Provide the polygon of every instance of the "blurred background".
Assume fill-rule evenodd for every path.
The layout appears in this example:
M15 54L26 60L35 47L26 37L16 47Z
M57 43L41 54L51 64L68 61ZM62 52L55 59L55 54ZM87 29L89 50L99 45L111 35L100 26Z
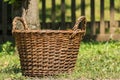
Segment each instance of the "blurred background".
M120 0L40 0L39 3L39 9L40 13L39 17L40 17L41 28L44 29L71 29L74 25L77 18L83 15L86 16L87 20L87 32L85 37L84 40L88 40L105 41L111 39L116 40L120 40L120 34L119 36L120 30L120 4L119 6ZM21 8L19 8L20 6L15 7L13 6L18 4L10 4L6 3L2 0L0 0L0 42L4 42L7 40L13 41L12 32L11 34L12 26L12 20L15 16L19 16L20 11L16 12Z

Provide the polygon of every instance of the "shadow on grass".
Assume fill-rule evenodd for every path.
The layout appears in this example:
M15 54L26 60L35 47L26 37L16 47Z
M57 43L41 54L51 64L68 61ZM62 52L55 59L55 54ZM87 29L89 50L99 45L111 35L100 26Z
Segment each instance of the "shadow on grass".
M9 65L1 70L0 69L0 73L15 73L16 74L21 72L21 68L17 65L16 64L11 66Z

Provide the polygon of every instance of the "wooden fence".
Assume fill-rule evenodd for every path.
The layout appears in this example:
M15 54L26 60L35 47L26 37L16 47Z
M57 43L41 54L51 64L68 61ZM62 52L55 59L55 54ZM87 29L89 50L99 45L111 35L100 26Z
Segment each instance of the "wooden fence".
M115 8L114 2L115 4L115 0L110 0L110 3L107 4L110 4L109 11L110 9L110 14L107 15L110 15L110 19L109 21L105 21L104 17L105 12L104 7L105 3L103 2L106 0L100 0L100 21L96 21L95 16L95 0L90 0L90 21L88 21L87 26L87 33L85 39L90 40L90 39L94 39L99 41L103 41L111 39L120 40L120 34L119 36L120 31L119 26L120 28L120 23L119 19L117 22L114 18L115 10L114 6ZM60 17L59 17L61 21L57 21L56 23L57 16L56 18L57 13L56 8L57 7L56 2L58 0L51 0L51 15L48 15L51 17L51 21L49 22L46 20L48 16L45 14L49 13L47 11L47 3L46 5L47 0L40 0L41 6L40 13L41 11L41 24L42 28L53 29L66 29L71 28L74 24L76 20L76 0L70 0L71 2L70 9L71 13L70 20L71 18L70 22L67 22L66 19L66 5L65 1L67 0L59 0L61 1L60 6L60 10L59 8L60 13ZM2 1L0 0L0 32L0 41L4 41L2 42L9 40L13 41L14 40L12 36L11 35L11 30L12 24L11 26L12 18L12 6L8 4L3 2L3 0ZM81 1L79 9L80 9L81 13L80 17L82 15L88 16L85 14L86 10L86 1L88 0L79 0Z

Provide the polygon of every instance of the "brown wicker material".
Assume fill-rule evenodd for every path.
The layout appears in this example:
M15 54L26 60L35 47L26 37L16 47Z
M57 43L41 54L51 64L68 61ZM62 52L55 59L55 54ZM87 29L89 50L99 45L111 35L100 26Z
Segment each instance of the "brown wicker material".
M19 53L21 65L22 73L25 76L45 76L56 75L64 73L68 73L72 71L74 68L76 62L77 56L79 50L80 42L85 33L86 20L87 19L83 16L79 18L76 23L72 30L29 30L25 21L23 18L17 17L13 20L13 31L12 31L15 38L17 48ZM18 22L22 22L23 26L23 29L19 30L18 30L16 25L17 23ZM81 21L82 26L79 30L78 27L78 26Z

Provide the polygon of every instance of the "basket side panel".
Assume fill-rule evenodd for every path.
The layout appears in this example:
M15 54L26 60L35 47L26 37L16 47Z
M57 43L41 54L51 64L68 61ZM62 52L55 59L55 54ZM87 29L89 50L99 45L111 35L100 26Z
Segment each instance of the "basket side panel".
M78 33L75 37L74 39L69 39L69 38L72 33L39 33L35 32L37 33L15 33L15 37L16 43L19 53L20 57L21 67L23 75L28 76L41 76L56 75L64 73L67 73L71 72L74 68L77 57L78 51L79 51L79 47L81 39L81 33Z

